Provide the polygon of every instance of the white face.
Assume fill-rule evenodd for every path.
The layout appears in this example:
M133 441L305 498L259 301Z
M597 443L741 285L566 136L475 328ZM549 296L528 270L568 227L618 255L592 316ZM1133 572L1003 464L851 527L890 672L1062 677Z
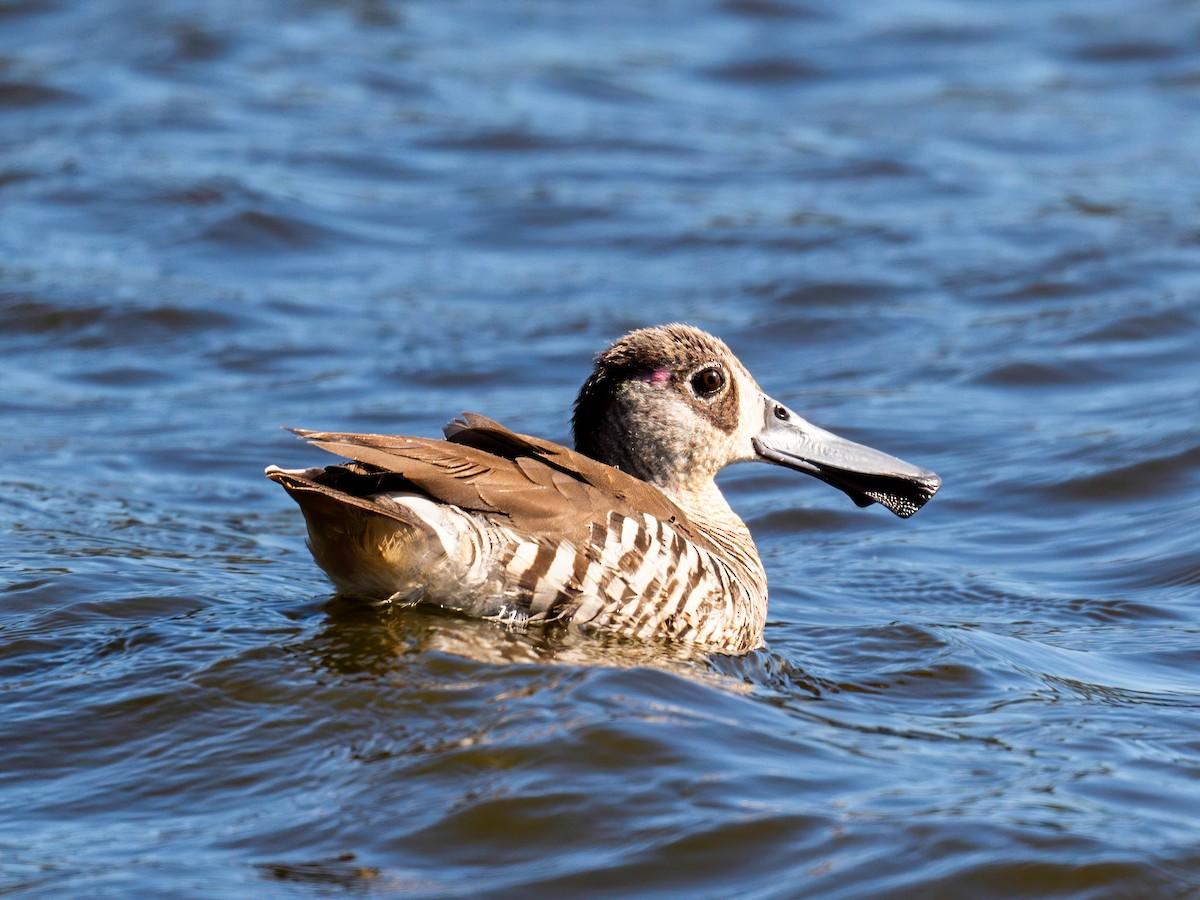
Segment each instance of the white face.
M763 429L769 400L752 376L739 364L737 368L742 372L739 381L739 405L741 410L738 429L735 436L734 447L739 455L729 462L755 461L759 459L753 440Z
M762 431L767 400L753 378L737 360L727 356L707 358L675 370L662 369L624 385L620 393L621 418L626 424L622 438L638 458L636 474L670 493L698 491L706 487L720 469L732 463L757 459L752 439Z
M845 492L859 505L877 501L901 516L911 515L936 492L941 482L934 473L820 429L766 396L751 375L720 340L688 326L675 325L632 332L597 358L597 369L581 391L575 420L587 423L580 450L621 469L677 498L711 491L716 472L733 462L761 460L813 475Z

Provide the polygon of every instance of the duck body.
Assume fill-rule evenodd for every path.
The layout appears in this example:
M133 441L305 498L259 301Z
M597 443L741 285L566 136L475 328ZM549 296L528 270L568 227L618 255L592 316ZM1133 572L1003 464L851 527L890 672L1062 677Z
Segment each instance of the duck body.
M518 434L470 412L447 427L447 440L306 432L300 434L322 448L358 462L298 473L275 470L268 474L285 486L305 510L312 553L342 595L411 604L431 602L521 628L532 623L559 621L641 637L659 636L742 651L759 643L766 615L766 577L756 553L729 557L672 500L640 480L554 443Z
M405 604L430 603L522 628L532 623L558 622L640 638L671 639L736 654L761 646L767 607L767 579L751 535L712 480L719 469L732 462L759 459L806 471L839 487L861 505L879 501L902 517L916 511L941 484L934 474L819 430L765 396L742 365L719 339L686 325L634 331L603 352L577 400L573 421L577 450L515 432L470 412L446 426L445 439L298 431L301 437L352 462L317 469L266 471L299 503L307 522L310 549L341 595Z

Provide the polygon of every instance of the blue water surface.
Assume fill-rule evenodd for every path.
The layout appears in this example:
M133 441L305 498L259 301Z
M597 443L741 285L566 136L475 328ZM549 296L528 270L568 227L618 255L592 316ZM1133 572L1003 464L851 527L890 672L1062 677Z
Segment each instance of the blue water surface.
M1200 275L1200 8L1177 0L629 3L212 0L0 1L0 893L33 897L411 895L436 896L1193 897L1200 884ZM566 441L571 404L597 350L628 329L682 319L723 336L770 394L823 426L940 472L946 485L926 510L904 523L783 468L738 466L721 483L754 532L772 586L766 648L739 658L574 635L522 634L436 612L354 608L338 602L306 551L300 513L261 469L327 462L281 426L433 435L460 410L479 411L522 431Z

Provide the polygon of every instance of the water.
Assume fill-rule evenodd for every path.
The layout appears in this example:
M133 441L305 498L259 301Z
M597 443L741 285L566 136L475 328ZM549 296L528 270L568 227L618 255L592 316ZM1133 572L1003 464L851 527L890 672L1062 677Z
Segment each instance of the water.
M0 488L0 890L16 896L615 895L890 897L1200 896L1200 394L1200 93L1200 9L1182 2L784 2L557 4L17 0L0 5ZM463 408L560 441L592 353L630 327L684 319L724 336L772 395L822 425L940 472L946 487L906 523L785 469L742 466L722 482L756 535L772 585L766 649L738 658L502 629L435 613L360 610L337 604L304 547L299 511L260 470L321 461L279 426L432 434Z

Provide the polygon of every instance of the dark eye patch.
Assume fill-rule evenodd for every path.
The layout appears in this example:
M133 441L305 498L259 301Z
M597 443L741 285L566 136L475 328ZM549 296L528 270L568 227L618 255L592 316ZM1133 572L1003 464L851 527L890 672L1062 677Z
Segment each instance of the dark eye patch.
M716 367L706 367L693 375L690 382L694 391L698 396L705 397L713 396L724 388L726 384L726 377L724 372Z

